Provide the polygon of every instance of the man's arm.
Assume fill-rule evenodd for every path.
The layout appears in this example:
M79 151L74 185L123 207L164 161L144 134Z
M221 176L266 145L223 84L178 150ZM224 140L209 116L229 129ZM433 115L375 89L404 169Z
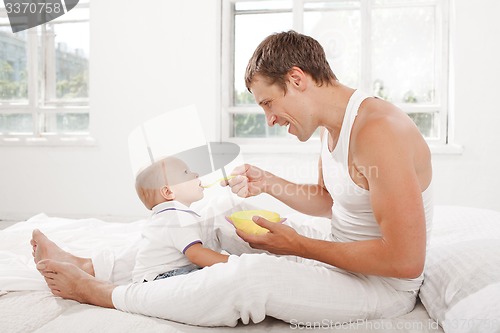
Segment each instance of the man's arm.
M205 267L210 266L217 263L224 262L228 262L228 255L225 255L204 247L199 243L198 243L191 246L186 250L185 254L188 259L194 264L200 267Z
M327 217L331 217L332 198L322 183L321 172L318 184L295 184L266 171L249 164L246 164L234 169L231 175L239 175L227 181L234 193L241 197L248 197L257 195L261 193L266 193L274 197L294 209L302 213L313 216Z
M406 126L392 126L390 122L383 121L374 123L359 134L355 148L356 154L353 162L358 170L370 170L362 174L368 181L374 215L380 226L382 237L374 240L343 243L330 242L311 239L301 236L285 225L269 223L263 219L258 219L257 223L271 231L263 236L248 235L238 231L239 235L253 247L264 249L277 254L291 254L324 262L349 271L366 274L405 278L414 278L419 276L423 269L425 259L426 229L425 217L421 194L422 190L414 162L417 157L415 153L416 137Z
M288 181L275 175L270 174L265 189L265 193L269 194L292 208L304 214L313 216L324 217L331 217L331 210L333 202L329 192L325 189L323 185L317 184L296 184Z

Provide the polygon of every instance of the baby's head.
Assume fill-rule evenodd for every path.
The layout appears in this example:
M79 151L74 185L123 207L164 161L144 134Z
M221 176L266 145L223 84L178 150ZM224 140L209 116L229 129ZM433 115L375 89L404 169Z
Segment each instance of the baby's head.
M158 204L163 202L175 200L180 202L188 207L194 202L203 198L203 189L198 178L198 174L191 172L185 163L178 158L168 157L159 160L142 170L136 177L136 190L139 197L146 207L146 208L151 209Z

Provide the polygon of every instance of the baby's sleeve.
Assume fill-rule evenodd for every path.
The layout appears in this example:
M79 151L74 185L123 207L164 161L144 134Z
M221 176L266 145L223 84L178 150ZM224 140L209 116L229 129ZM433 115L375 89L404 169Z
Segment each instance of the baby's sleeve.
M172 241L173 246L182 253L185 254L188 248L195 244L199 243L202 244L201 237L201 232L200 228L198 224L191 224L182 226L180 225L170 226L168 233Z

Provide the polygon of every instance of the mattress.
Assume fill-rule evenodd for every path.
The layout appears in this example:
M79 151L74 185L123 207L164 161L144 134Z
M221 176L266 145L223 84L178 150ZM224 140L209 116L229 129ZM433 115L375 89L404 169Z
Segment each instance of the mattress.
M0 297L0 312L2 316L0 323L0 332L4 333L47 332L104 332L108 333L139 332L223 332L227 331L248 332L287 332L295 330L304 330L312 328L336 331L363 332L443 332L442 328L434 321L430 319L423 305L419 302L411 313L397 318L366 321L338 326L329 326L329 323L303 323L302 327L292 323L286 323L270 317L257 324L239 325L233 328L227 327L196 327L156 318L122 312L117 310L97 307L55 297L49 291L20 291L18 292L10 292Z
M225 327L197 327L160 319L82 304L74 301L62 299L51 294L34 265L29 244L31 232L34 228L39 228L63 248L77 255L87 257L95 251L122 246L138 237L144 220L127 223L117 223L107 222L97 219L70 219L54 217L39 214L26 221L20 222L0 232L0 312L2 316L0 322L0 333L27 332L192 332L203 331L282 332L293 330L324 329L335 331L364 332L444 332L440 318L431 318L424 304L430 308L429 295L423 303L419 300L412 312L397 318L364 321L336 326L331 326L328 322L288 323L269 317L257 324L239 325L233 328ZM440 226L439 220L443 220L441 229L437 228L437 236L432 238L434 244L439 244L440 233L447 235L446 230L459 219L464 219L463 211L457 212L459 208L441 207L436 210L435 225ZM500 226L500 212L488 215L493 224ZM319 220L317 228L329 228L325 221ZM477 216L478 212L469 210L470 215ZM446 332L460 332L449 328ZM482 331L474 329L470 332Z

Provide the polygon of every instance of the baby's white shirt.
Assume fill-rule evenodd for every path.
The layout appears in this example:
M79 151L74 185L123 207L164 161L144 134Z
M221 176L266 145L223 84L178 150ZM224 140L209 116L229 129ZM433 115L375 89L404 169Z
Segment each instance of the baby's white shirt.
M149 221L145 223L142 233L142 238L138 252L136 257L136 261L132 276L134 282L152 281L159 274L176 269L187 266L192 264L184 253L191 246L197 243L203 244L200 225L202 221L201 217L196 213L181 203L176 201L169 201L157 205L152 209L153 213Z

